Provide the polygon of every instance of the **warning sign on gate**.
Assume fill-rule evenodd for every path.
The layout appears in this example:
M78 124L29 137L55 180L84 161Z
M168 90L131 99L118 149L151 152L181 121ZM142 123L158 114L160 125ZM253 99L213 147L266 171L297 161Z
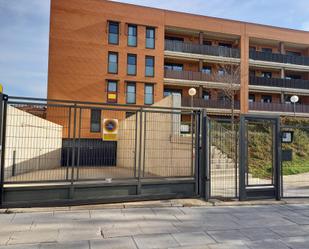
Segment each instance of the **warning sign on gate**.
M106 141L117 141L118 129L118 120L116 119L104 119L103 122L103 140Z

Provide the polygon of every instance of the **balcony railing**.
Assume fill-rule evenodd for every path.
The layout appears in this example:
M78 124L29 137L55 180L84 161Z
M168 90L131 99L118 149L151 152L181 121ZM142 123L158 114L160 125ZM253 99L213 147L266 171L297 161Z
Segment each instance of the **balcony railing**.
M277 62L279 63L303 65L309 66L309 57L307 56L297 56L282 54L271 53L267 52L255 51L250 51L250 59L264 61Z
M231 109L231 101L225 100L206 100L202 98L193 98L193 106L196 107L204 108L223 109ZM182 97L182 106L187 107L191 107L191 98L189 97ZM240 103L237 101L235 101L234 105L234 109L240 109Z
M188 53L207 55L213 56L217 56L235 58L240 58L240 50L236 48L230 48L219 46L202 45L198 44L179 42L181 41L175 41L165 40L165 50L170 51Z
M227 78L223 76L221 77L218 75L205 73L201 72L185 71L180 71L165 69L164 73L164 77L166 78L173 79L187 80L192 81L196 81L215 82L224 83L224 82L226 79Z
M285 88L304 89L309 89L309 80L293 79L270 78L259 77L255 77L251 76L250 79L250 85L264 86L277 87Z
M194 81L213 81L215 80L213 76L213 75L205 73L200 72L186 71L180 71L165 69L165 73L164 77L167 78L176 79L180 79Z
M262 111L281 112L289 112L293 113L294 111L294 106L293 104L283 103L270 103L256 102L253 102L249 103L249 109L252 110ZM309 113L309 105L297 104L295 106L295 112L298 113Z

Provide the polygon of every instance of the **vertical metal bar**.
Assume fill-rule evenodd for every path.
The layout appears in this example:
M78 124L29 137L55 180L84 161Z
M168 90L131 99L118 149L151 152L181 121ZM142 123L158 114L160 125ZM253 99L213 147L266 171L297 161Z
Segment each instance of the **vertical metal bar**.
M201 152L200 173L200 196L206 200L207 202L209 199L209 189L207 185L209 181L208 159L208 155L209 149L208 151L207 134L207 122L208 122L206 114L206 110L202 110L201 120L202 124L201 125Z
M209 136L207 140L208 144L208 177L208 181L206 183L206 189L208 185L208 195L210 199L211 197L211 184L212 178L211 180L212 174L212 159L211 161L212 155L212 151L211 147L212 143L212 125L211 121L207 116L207 127L206 125L207 135Z
M245 134L246 130L245 123L245 118L246 117L242 116L240 118L240 148L239 167L239 200L242 201L246 200L245 182L245 178L246 156L247 152L246 151L246 145L245 138L246 140Z
M281 186L281 174L282 176L281 167L281 150L282 152L281 145L281 141L280 122L280 118L277 118L276 123L276 132L275 149L277 150L276 157L276 200L280 200L281 198L281 190L280 192Z
M69 175L69 167L70 161L69 163L70 155L70 145L71 129L71 113L72 109L73 108L69 107L69 116L68 133L68 139L67 152L66 169L66 180L70 179L69 178L68 173Z
M82 108L80 108L79 115L79 122L78 126L79 124L78 131L78 143L77 160L77 174L76 179L78 182L79 178L79 172L80 160L80 156L81 140L81 133L82 117Z
M0 207L4 206L3 205L4 199L4 184L5 164L5 155L6 135L6 130L7 110L7 101L8 97L6 95L0 94L0 129L1 143L0 147L1 151L1 167L0 172L1 170L0 183Z
M74 112L73 129L73 133L72 150L72 161L71 178L71 182L69 198L73 198L74 192L74 176L75 158L75 147L76 129L76 124L77 108L75 103L74 105Z
M137 195L140 195L141 193L141 179L142 157L142 151L143 145L142 147L143 131L143 110L141 107L140 112L140 121L139 128L140 132L139 143L139 155L138 172L138 182L137 191Z
M147 140L146 130L147 114L145 111L144 116L144 123L143 121L144 127L144 137L143 152L143 157L145 163L146 149L146 138ZM143 171L142 176L145 177L145 164L144 162L142 169Z
M193 114L194 116L193 112L194 113L192 109L191 111L191 175L195 174L194 173L194 142L193 129L194 123L193 119L194 117Z
M136 111L135 117L136 115L135 126L135 144L134 159L134 178L138 177L137 176L137 163L138 165L137 158L137 154L138 150L137 152L138 146L138 112Z
M14 150L13 153L13 157L12 172L12 176L15 176L16 172L16 150Z
M194 174L195 180L195 192L197 196L199 193L199 186L200 166L199 168L200 162L200 158L199 154L200 148L200 112L195 112L195 176Z
M238 131L239 130L235 129L235 135L234 133L235 137L235 194L234 198L237 198L238 196L238 176L237 178L238 172L238 165L239 167L238 158L238 151L239 147L237 146L239 146L238 141Z

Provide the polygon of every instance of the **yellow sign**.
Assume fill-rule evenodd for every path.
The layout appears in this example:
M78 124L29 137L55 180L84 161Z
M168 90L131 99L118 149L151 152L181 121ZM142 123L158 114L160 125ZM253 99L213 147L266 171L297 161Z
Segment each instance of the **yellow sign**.
M109 93L108 95L108 99L111 100L116 100L117 99L117 95L113 93Z
M117 141L118 129L118 119L104 119L103 122L103 130L102 128L103 133L102 136L104 141Z
M3 93L3 87L1 83L0 86L0 93Z

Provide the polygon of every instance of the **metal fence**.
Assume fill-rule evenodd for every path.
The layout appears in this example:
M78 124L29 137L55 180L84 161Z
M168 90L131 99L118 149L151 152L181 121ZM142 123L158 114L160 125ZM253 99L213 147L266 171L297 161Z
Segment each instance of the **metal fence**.
M240 58L240 49L236 48L230 48L222 46L200 45L202 44L187 43L176 41L165 40L165 50L170 51L189 53L200 54L208 55L213 56L218 56L234 58Z
M282 143L283 156L282 167L282 193L283 197L309 197L309 125L298 123L300 124L286 125L286 124L282 126L282 131L285 132L287 131L292 132L292 143Z
M209 149L210 157L209 161L210 179L210 198L229 199L233 199L238 197L238 131L237 133L238 126L238 122L234 122L234 131L232 127L230 120L209 119L209 134L208 132L209 140Z
M156 195L187 196L198 196L198 171L200 150L200 110L173 108L169 98L165 99L162 106L135 106L53 100L11 97L6 97L2 103L4 130L3 128L1 174L2 204L25 203L30 194L23 197L20 194L27 190L31 192L31 200L38 202L61 200L65 202L69 200L100 199L108 197L114 198L118 197L124 199L130 196L136 197L149 195L153 199ZM105 141L102 137L105 119L118 121L118 132L116 141ZM95 185L100 193L88 191L88 195L85 187L90 185ZM39 187L46 188L50 191L45 198L41 196L45 192ZM66 191L57 189L67 185ZM35 188L39 188L37 192L33 192Z
M309 57L307 56L296 56L284 54L256 51L251 50L249 53L250 60L251 59L255 60L268 61L282 63L287 63L291 64L304 65L308 66L309 64Z

